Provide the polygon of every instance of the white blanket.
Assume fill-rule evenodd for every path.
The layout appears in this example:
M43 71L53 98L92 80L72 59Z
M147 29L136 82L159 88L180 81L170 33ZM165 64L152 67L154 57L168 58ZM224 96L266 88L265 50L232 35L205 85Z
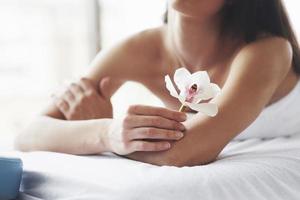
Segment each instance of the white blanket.
M165 200L169 199L176 200L188 199L193 200L223 200L242 199L257 200L263 199L280 200L287 200L300 199L300 133L296 135L265 140L253 139L242 141L233 141L223 150L217 161L208 165L181 168L165 166L162 167L126 159L109 154L98 156L76 156L63 154L42 152L26 153L11 152L6 154L19 155L23 160L25 170L22 183L22 193L19 199L29 200L44 199L68 200L72 199L81 200L149 200Z

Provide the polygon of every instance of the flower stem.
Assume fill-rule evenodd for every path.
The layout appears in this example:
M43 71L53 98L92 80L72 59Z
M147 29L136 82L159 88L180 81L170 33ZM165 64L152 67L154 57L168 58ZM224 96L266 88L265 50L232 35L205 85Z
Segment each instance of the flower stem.
M186 108L187 107L183 104L182 104L179 110L179 112L184 112Z

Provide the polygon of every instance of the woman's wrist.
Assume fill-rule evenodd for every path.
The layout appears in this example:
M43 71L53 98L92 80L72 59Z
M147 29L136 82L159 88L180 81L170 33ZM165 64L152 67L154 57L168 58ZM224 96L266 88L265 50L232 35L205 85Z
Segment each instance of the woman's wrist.
M88 120L84 121L89 123L90 125L85 130L85 134L82 135L83 140L82 144L81 144L83 148L83 152L85 152L85 154L100 154L106 152L111 152L111 150L108 139L108 132L110 128L111 124L113 120L112 118L101 118L103 119Z
M112 152L112 150L109 139L109 132L112 131L114 120L113 118L104 118L99 120L101 120L101 122L100 126L97 130L97 137L98 135L97 142L97 152L101 153L106 152Z

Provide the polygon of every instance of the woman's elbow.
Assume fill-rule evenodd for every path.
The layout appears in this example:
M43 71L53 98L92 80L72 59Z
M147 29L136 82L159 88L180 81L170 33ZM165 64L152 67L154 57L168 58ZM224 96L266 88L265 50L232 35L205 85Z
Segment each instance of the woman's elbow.
M31 126L27 127L25 127L21 129L14 139L13 144L14 151L15 150L26 152L30 151L39 150L35 147L34 143L35 137L33 133L34 131L35 130L31 128Z
M28 147L30 147L26 142L25 138L23 137L23 133L20 133L15 137L13 145L14 150L23 151L29 151L32 150Z
M147 163L159 166L167 166L180 167L205 165L215 161L220 151L220 150L213 149L209 148L210 149L192 149L194 150L189 152L177 151L167 151L159 153L137 152L124 156L125 157L130 159Z
M176 160L164 161L164 163L162 163L162 165L178 167L190 167L202 165L206 165L211 163L215 161L217 157L217 156L206 158L208 157L204 158L199 156L197 159L189 160Z
M217 158L219 154L214 151L210 149L206 151L202 151L202 153L199 153L200 151L194 155L190 154L180 155L169 156L166 158L161 160L161 162L157 163L157 164L161 166L166 165L166 166L185 167L190 167L202 165L206 165L211 163L215 161Z
M34 133L37 132L36 129L36 124L40 123L40 117L38 117L35 119L30 123L26 126L20 128L15 138L14 137L13 147L15 150L22 151L31 151L35 150L33 145L35 137Z

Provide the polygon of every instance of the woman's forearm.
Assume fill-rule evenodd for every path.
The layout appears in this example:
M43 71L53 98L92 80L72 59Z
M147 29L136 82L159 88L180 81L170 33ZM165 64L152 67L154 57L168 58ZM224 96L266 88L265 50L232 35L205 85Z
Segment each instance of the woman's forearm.
M46 116L39 116L28 126L20 132L15 141L15 148L24 151L52 151L64 153L77 154L94 154L103 152L108 151L104 141L105 136L112 121L112 118L106 118L93 120L71 121L60 120L56 119Z

